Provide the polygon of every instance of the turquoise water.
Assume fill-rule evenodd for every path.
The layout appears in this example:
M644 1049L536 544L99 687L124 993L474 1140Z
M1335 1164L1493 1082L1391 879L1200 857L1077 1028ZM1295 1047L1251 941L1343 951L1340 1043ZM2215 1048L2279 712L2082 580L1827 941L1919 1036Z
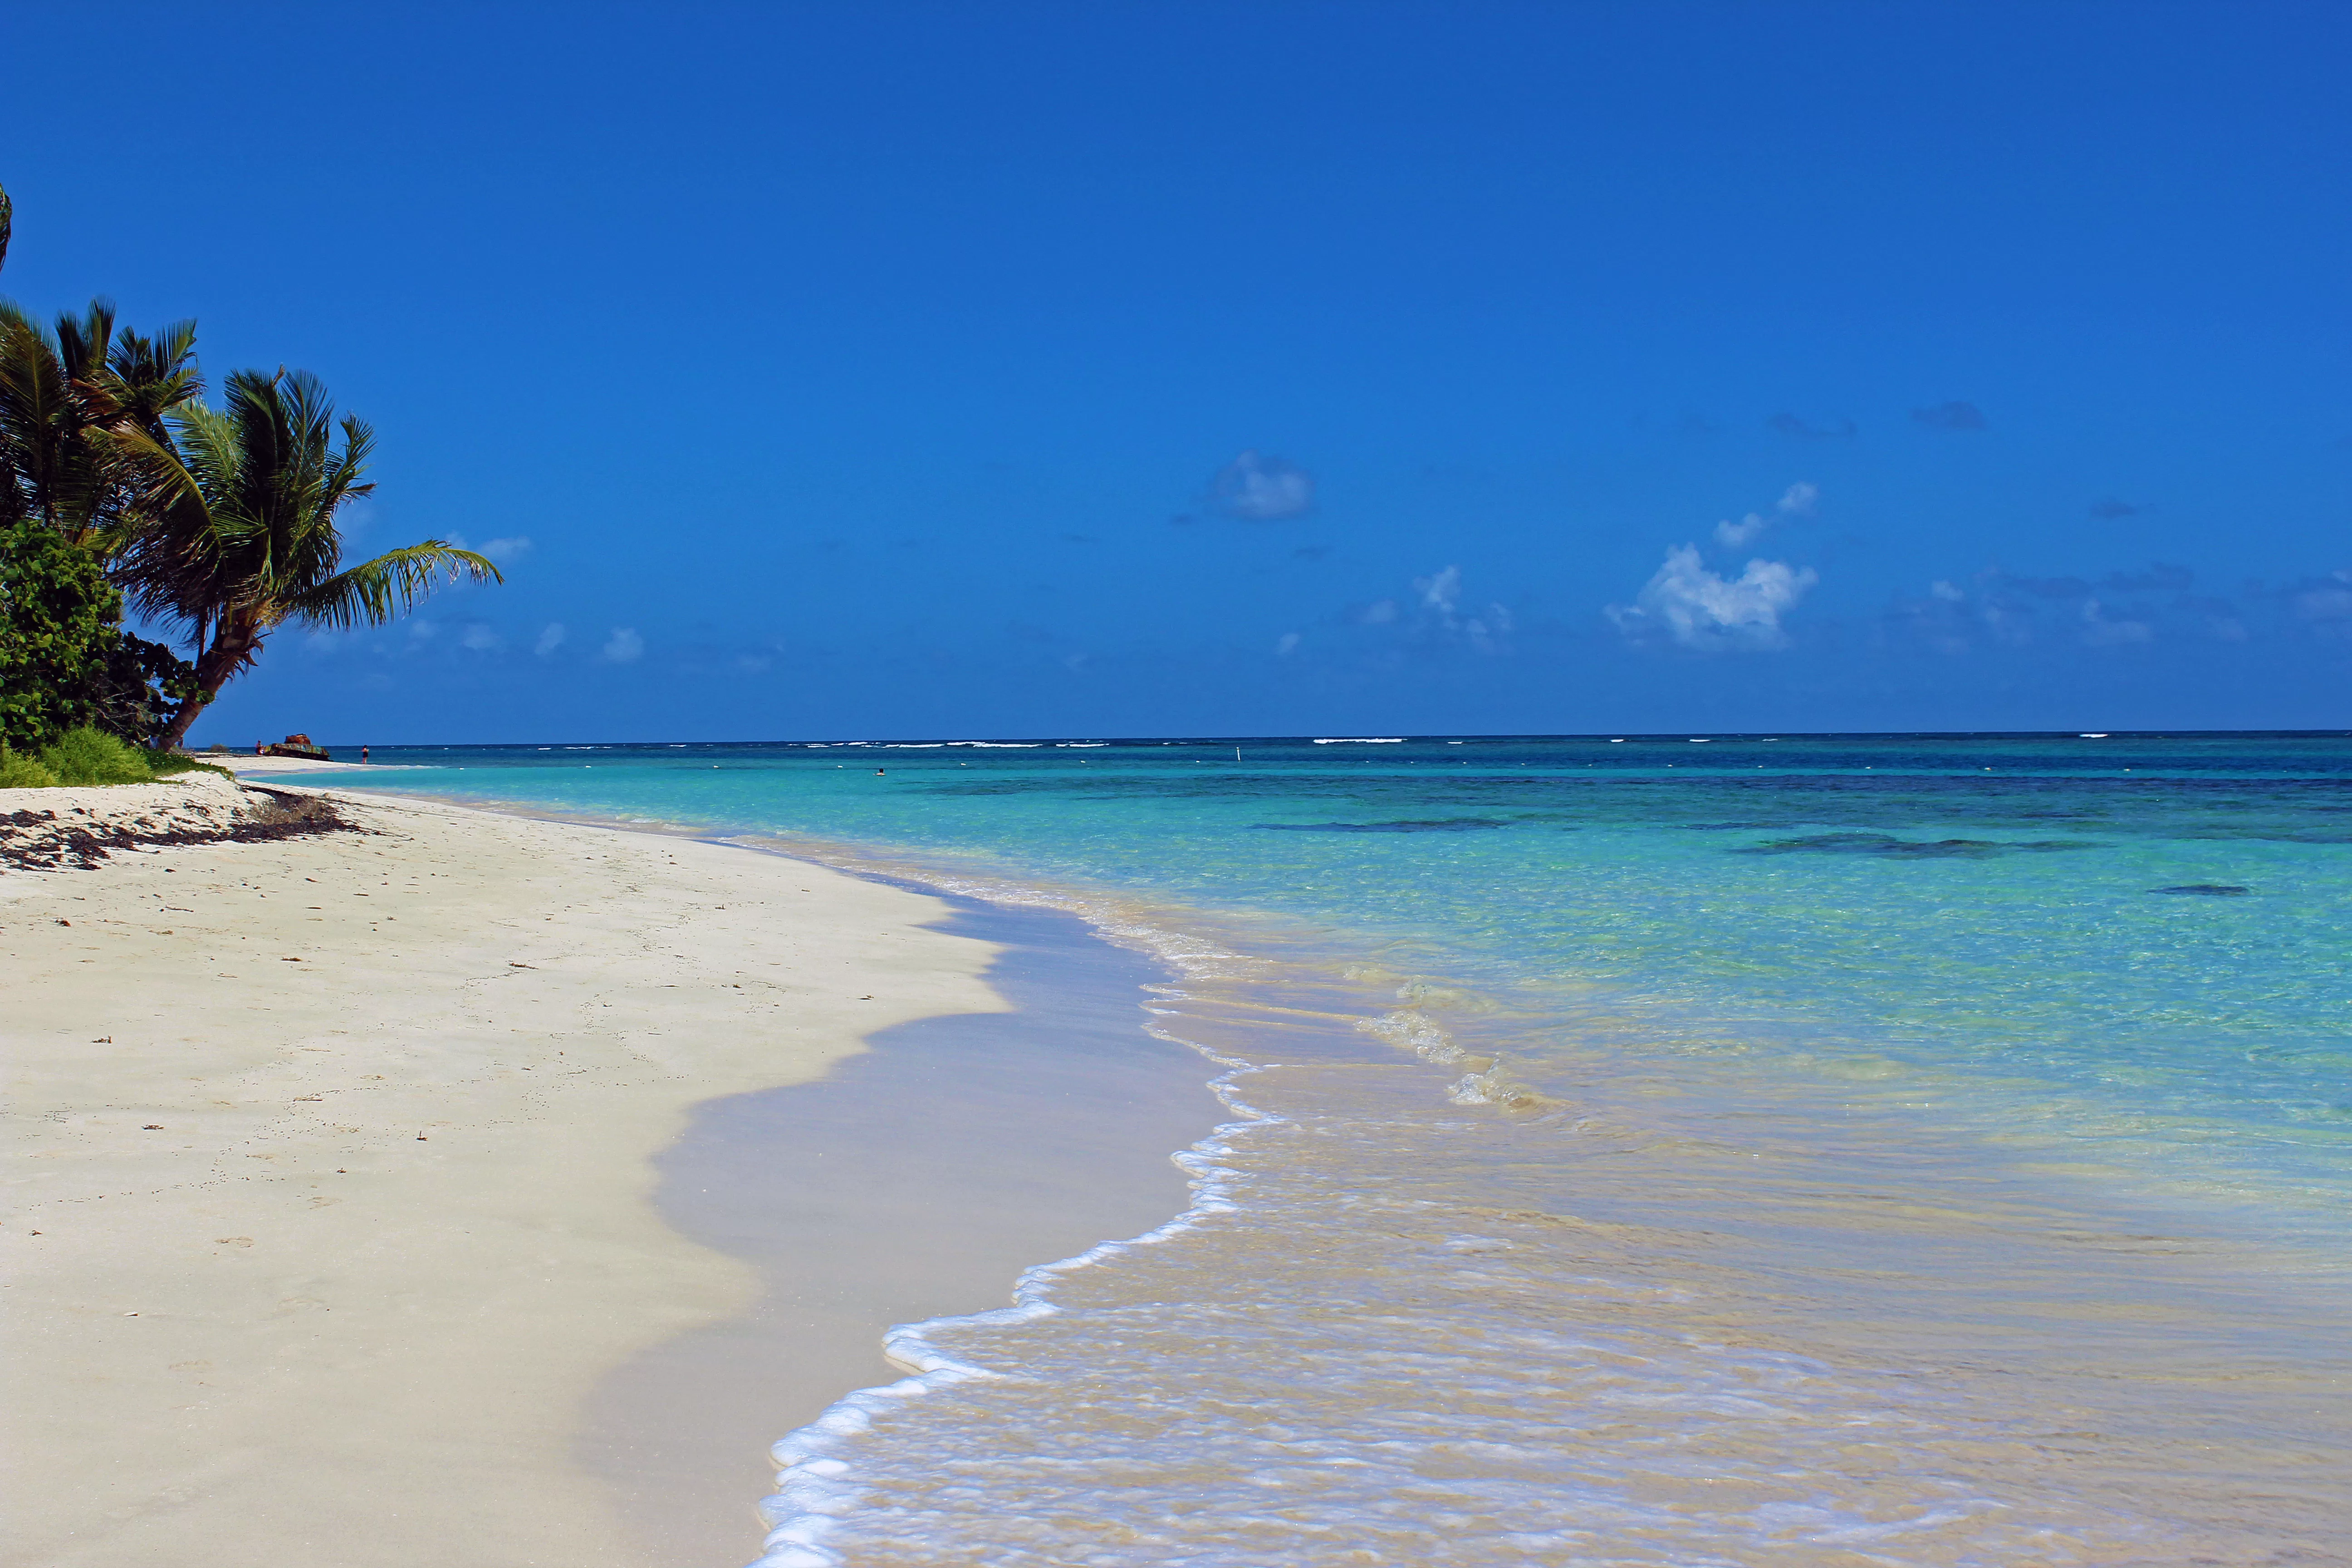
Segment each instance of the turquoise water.
M2291 1561L2346 1537L2343 1279L2352 1148L2352 737L2323 736L1693 737L384 749L368 785L747 837L996 896L1058 900L1174 964L1159 1026L1216 1058L1238 1120L1194 1161L1204 1205L1166 1236L1037 1279L1025 1312L912 1331L901 1359L927 1374L788 1445L772 1563Z

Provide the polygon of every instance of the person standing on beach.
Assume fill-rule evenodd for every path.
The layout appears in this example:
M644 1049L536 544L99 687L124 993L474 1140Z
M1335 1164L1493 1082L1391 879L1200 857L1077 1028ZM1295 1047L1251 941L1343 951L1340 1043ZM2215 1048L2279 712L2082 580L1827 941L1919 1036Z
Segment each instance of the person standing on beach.
M363 764L369 761L369 748L363 744L361 749L361 760Z

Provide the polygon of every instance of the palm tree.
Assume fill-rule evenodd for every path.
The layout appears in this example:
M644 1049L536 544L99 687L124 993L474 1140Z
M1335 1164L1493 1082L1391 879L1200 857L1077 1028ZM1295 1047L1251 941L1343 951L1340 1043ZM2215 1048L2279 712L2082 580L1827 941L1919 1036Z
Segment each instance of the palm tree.
M194 323L174 322L151 339L129 331L117 333L111 302L100 299L82 315L62 314L46 330L14 305L0 300L0 526L32 518L105 560L136 531L137 474L119 458L109 434L125 426L168 443L167 416L200 394L202 384L194 363Z
M116 448L114 432L130 428L168 441L168 416L201 390L194 361L194 325L177 322L152 338L116 330L111 304L100 299L80 315L65 314L45 327L11 304L0 300L0 551L16 592L0 590L0 639L11 643L10 662L0 669L0 700L15 716L4 726L21 740L93 721L129 738L146 741L164 723L193 680L193 669L166 647L127 632L121 626L121 595L103 574L147 523L142 475ZM35 581L47 587L25 598Z
M503 581L498 567L480 554L431 539L346 568L336 519L341 508L374 489L363 477L373 442L371 426L352 416L341 419L341 445L336 447L334 405L315 376L239 371L227 378L222 409L185 402L170 410L163 428L142 428L134 416L119 419L108 433L110 445L142 478L136 503L142 524L125 534L113 566L135 609L186 631L195 651L195 691L180 704L162 739L175 746L226 682L254 663L268 635L285 623L331 628L383 624L407 610L444 581Z

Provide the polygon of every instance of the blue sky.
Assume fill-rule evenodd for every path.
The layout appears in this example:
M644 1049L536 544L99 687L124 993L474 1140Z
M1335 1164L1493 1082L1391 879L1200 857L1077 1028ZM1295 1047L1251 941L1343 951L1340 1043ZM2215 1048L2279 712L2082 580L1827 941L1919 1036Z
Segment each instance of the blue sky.
M379 494L353 525L361 547L456 536L506 557L507 586L443 595L409 624L339 638L283 630L194 734L237 743L298 728L344 742L1078 734L2339 726L2352 721L2352 142L2340 80L2352 20L2342 5L1356 4L399 7L7 7L12 102L0 141L17 233L0 290L44 312L110 293L133 324L196 316L207 368L306 367L380 428Z

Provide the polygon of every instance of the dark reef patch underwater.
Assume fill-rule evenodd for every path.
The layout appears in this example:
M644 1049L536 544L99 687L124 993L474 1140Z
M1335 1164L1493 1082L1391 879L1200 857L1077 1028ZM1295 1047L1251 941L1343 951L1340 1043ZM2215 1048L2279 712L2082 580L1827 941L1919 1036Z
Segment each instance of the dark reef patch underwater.
M1824 834L1777 840L1731 851L1750 856L1808 853L1859 855L1900 858L1990 858L2011 854L2055 852L2095 847L2088 842L2069 840L2000 841L1952 838L1930 841L1904 840L1885 834L1848 832Z
M1268 831L1335 833L1398 833L1459 832L1508 827L1511 822L1476 816L1442 819L1408 820L1368 823L1255 824L1257 829Z

